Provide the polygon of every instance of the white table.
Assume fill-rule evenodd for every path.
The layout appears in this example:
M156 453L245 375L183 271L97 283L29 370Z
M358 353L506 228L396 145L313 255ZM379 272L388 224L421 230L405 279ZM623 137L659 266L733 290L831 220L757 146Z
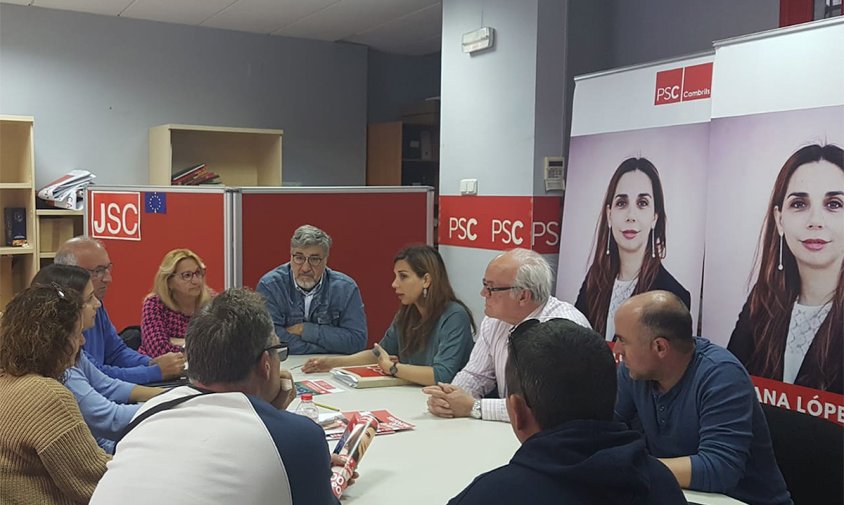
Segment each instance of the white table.
M332 379L330 373L304 374L299 367L308 357L292 356L282 364L282 368L293 368L294 380L323 379L344 388L345 392L316 396L315 401L347 411L360 410L388 410L401 419L415 425L416 429L377 437L366 452L359 467L360 479L345 491L342 503L347 504L368 504L391 498L407 505L443 504L463 490L477 475L508 463L520 445L508 423L480 421L469 418L445 419L434 416L427 412L426 397L418 386L403 386L355 390L346 388ZM742 505L737 500L721 495L691 491L685 491L687 500L704 505ZM288 409L295 410L299 402L295 399Z

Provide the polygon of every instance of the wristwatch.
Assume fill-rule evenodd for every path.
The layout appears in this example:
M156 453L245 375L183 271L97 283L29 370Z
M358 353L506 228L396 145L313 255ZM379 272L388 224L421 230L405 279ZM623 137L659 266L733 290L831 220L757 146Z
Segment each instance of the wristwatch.
M395 363L393 363L389 370L389 374L394 377L396 376L398 371L397 368L397 364Z
M473 404L470 414L472 418L477 419L481 419L482 417L481 403L481 399L476 399Z

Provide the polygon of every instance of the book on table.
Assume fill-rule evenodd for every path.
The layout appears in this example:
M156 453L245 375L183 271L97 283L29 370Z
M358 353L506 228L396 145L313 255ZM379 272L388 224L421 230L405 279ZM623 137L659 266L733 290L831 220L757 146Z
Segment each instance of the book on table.
M356 366L333 368L331 372L334 378L345 385L354 388L364 388L394 386L410 384L409 381L384 373L381 369L379 365L366 365L362 366Z
M351 411L324 413L319 415L319 423L323 428L327 440L337 440L341 439L349 424L356 416L361 414L373 417L378 421L377 435L391 434L396 432L415 429L415 425L407 422L397 417L388 410L375 410L371 411Z

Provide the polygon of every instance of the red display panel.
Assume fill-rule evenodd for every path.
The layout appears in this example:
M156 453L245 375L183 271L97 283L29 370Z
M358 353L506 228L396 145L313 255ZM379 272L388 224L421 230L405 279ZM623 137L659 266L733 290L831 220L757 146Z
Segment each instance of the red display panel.
M439 244L494 250L505 250L517 247L530 248L542 254L551 254L559 252L559 239L562 214L562 197L556 196L538 197L522 196L441 196L439 200L440 206Z
M428 194L423 192L371 193L310 193L243 193L242 200L242 278L244 285L254 289L263 274L290 259L290 238L295 229L304 224L311 224L325 230L333 239L328 266L352 277L360 287L367 317L369 346L381 339L400 305L391 286L393 279L393 257L403 247L409 244L426 242L428 222Z
M128 240L100 238L107 250L113 264L112 281L104 303L118 332L127 326L140 324L142 303L152 286L155 274L164 255L174 248L189 248L202 258L207 268L207 284L216 291L224 290L225 276L224 231L224 193L168 192L164 190L153 193L141 191L133 192L139 195L140 207L138 215L140 240ZM110 222L121 213L99 205L87 207L88 232L94 231L94 223ZM86 202L106 201L92 196L90 190ZM121 188L118 192L127 193L132 192ZM100 196L109 191L102 190ZM110 212L110 216L102 215Z

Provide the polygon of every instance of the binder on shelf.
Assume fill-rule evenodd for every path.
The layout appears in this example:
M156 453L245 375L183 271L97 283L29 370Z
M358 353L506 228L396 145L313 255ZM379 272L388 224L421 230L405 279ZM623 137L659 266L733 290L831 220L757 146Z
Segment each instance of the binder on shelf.
M384 373L378 365L368 365L366 366L359 366L335 368L331 370L333 377L344 385L354 388L364 388L394 386L409 384L410 382Z
M174 184L181 184L185 181L193 177L195 173L205 168L205 163L200 163L186 168L173 173L171 177L171 182Z

